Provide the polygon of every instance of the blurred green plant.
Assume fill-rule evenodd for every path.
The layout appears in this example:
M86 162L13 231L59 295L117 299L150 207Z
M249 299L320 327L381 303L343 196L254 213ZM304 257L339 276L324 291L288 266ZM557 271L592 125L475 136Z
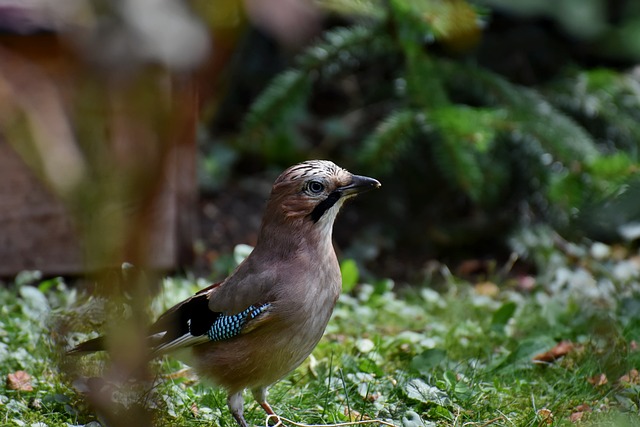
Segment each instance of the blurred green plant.
M348 16L355 24L328 30L319 41L297 56L293 67L276 76L251 107L245 121L240 146L245 149L259 152L270 162L287 163L318 152L344 158L380 178L395 197L404 200L387 208L396 230L408 240L431 241L443 246L467 245L502 236L522 219L538 218L549 222L565 235L588 234L595 230L607 239L620 238L618 227L639 219L640 215L631 211L609 227L594 227L589 222L602 216L600 212L636 185L640 163L639 149L640 81L634 73L601 68L564 70L562 75L533 87L522 86L470 59L453 59L451 54L466 51L480 41L482 23L490 13L463 0L450 1L434 0L424 1L398 0L382 1L328 0L319 3L343 16ZM313 110L314 96L326 88L337 88L351 93L326 123L339 123L343 132L325 130L321 147L314 146L304 133L312 118L320 121L324 118Z

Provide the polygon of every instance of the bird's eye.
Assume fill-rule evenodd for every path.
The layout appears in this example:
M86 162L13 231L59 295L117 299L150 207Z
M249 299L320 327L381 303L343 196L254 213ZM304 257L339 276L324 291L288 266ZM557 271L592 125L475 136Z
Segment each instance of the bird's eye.
M317 181L310 181L307 186L308 190L312 193L317 194L321 193L324 189L324 185L321 183Z

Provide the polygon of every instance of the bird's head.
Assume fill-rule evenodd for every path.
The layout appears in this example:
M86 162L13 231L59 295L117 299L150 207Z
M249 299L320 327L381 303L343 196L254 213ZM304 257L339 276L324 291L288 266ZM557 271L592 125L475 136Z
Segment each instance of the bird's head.
M363 176L355 175L329 161L323 160L311 160L293 166L284 171L277 179L273 186L267 210L287 221L298 220L313 224L325 224L331 226L340 208L345 200L358 194L382 186L376 179Z

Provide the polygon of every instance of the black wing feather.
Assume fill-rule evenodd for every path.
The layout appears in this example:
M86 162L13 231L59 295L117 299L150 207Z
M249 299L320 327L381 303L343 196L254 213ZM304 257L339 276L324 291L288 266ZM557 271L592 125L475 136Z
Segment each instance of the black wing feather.
M221 313L213 312L209 309L209 301L207 293L198 293L187 300L171 308L158 319L151 327L151 335L165 332L160 340L153 343L154 347L170 342L184 335L189 333L194 336L200 336L206 334L211 328L216 319L221 316Z
M186 300L173 306L158 318L150 327L149 347L153 348L168 343L188 333L194 336L200 336L206 334L221 313L213 312L209 309L209 291L221 283L216 283L200 291ZM80 344L68 351L68 354L103 351L107 349L104 337L99 337Z

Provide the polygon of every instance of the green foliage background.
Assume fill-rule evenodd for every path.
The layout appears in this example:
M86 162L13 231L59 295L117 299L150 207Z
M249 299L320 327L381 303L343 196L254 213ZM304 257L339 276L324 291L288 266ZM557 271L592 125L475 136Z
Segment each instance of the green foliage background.
M308 362L270 390L278 414L306 423L328 423L380 418L402 427L547 425L552 413L555 425L572 425L597 426L639 426L640 259L636 248L585 242L583 237L607 241L636 240L632 226L640 219L639 141L640 79L632 65L640 56L640 7L633 1L577 0L483 0L323 0L318 3L332 12L324 35L292 60L253 101L240 126L231 126L234 108L233 90L210 129L217 139L203 134L202 180L215 192L234 166L281 170L297 160L327 156L346 168L381 179L385 189L362 200L380 228L371 234L363 222L353 246L381 248L401 259L403 268L411 270L407 252L416 256L421 264L412 287L396 288L388 270L374 278L358 261L342 253L343 291L326 335ZM109 310L114 301L68 286L63 279L44 279L26 271L0 290L0 358L3 378L23 370L28 376L28 387L5 386L0 392L0 424L31 427L108 425L83 396L83 386L109 367L103 354L71 359L63 351L100 333L108 319L139 315L127 305ZM122 413L137 407L153 410L154 425L236 425L226 409L224 392L196 382L176 359L167 358L153 363L155 375L144 391L127 389L130 384L107 383L111 408ZM506 266L490 266L473 283L451 272L445 263L423 264L432 255L472 249L475 257L491 254L493 243L508 240L514 257ZM174 278L163 280L150 308L152 318L210 283L205 280ZM573 350L554 362L535 364L532 357L550 350L563 339L572 342ZM236 62L236 87L267 67L255 68L242 56ZM537 272L512 270L516 258L527 258L538 266ZM254 424L265 420L258 405L247 402L247 418ZM218 273L226 274L237 265L232 256ZM258 55L270 56L274 49L257 44ZM79 378L69 378L67 364L77 365Z
M639 34L640 9L631 2L562 2L560 14L552 2L529 2L414 0L374 1L327 0L319 3L332 12L333 23L321 38L292 59L290 67L276 76L254 101L236 137L226 141L243 156L259 158L266 164L284 166L309 157L328 157L345 166L378 177L385 186L384 197L378 194L371 202L392 227L386 230L394 251L407 246L440 255L503 241L513 229L542 220L570 239L588 237L611 242L633 237L620 232L621 227L640 219L634 195L639 189L640 79L631 66L640 55L631 35ZM569 15L591 26L591 31L579 31ZM610 41L627 33L616 49Z

